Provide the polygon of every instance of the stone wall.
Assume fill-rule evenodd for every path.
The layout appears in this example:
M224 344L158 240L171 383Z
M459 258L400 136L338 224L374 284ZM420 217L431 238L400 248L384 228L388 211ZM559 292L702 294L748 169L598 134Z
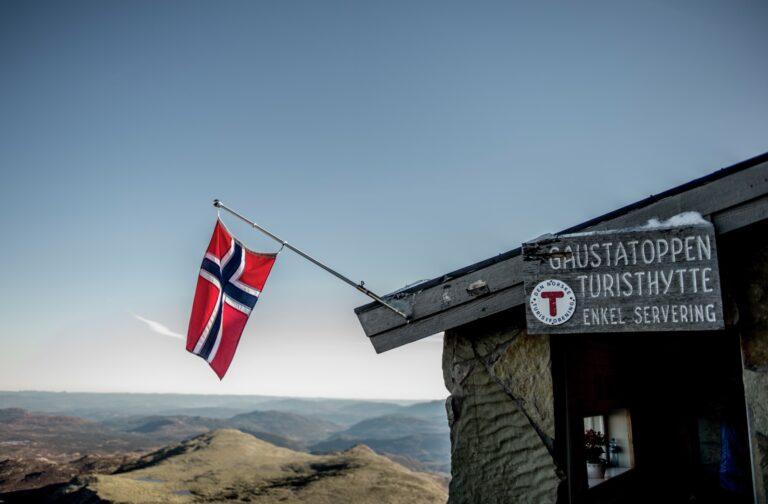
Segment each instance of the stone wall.
M451 393L446 404L451 431L452 451L452 477L449 504L535 503L554 503L557 499L557 489L564 476L556 467L553 456L555 425L549 339L545 336L529 337L524 329L524 317L521 310L498 315L446 332L443 357L443 367L446 386Z
M739 333L741 341L743 368L743 376L753 464L753 477L758 503L768 503L768 226L760 226L726 242L723 252L721 269L725 269L726 304L729 321Z

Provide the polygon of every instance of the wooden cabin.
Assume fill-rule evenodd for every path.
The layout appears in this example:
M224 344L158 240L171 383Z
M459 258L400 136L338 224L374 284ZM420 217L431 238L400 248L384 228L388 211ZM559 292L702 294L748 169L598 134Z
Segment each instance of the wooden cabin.
M766 502L768 491L768 152L499 255L386 296L387 300L409 315L408 321L375 302L355 309L374 350L381 353L444 331L443 374L450 396L446 402L452 447L451 504L504 503ZM600 252L608 236L613 243L648 242L647 256L634 259L608 255L604 262L577 256L580 250ZM562 282L566 293L557 298L536 298L544 281ZM695 272L695 288L681 277L679 296L665 270ZM699 214L704 222L675 224L674 216ZM646 291L625 287L635 276L646 283ZM675 264L664 248L671 244L678 251ZM555 309L570 298L571 302L555 314ZM607 276L614 276L609 296ZM665 284L658 288L658 269ZM676 306L673 324L669 307Z

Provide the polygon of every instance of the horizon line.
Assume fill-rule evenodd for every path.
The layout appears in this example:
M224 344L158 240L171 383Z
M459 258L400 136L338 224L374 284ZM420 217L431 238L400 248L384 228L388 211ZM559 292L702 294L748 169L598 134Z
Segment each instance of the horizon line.
M4 389L0 388L0 393L41 393L64 394L105 394L154 395L204 396L221 396L280 398L295 399L329 400L364 401L373 402L380 401L393 402L397 401L402 402L422 402L445 401L449 394L441 398L417 398L413 399L403 398L375 398L345 397L319 396L281 395L237 393L200 393L178 392L137 392L115 391L95 391L73 390L14 389Z

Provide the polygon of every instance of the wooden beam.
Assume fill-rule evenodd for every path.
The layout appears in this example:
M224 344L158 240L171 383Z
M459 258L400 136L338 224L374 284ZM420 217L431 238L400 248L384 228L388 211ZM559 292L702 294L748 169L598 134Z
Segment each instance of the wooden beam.
M393 331L387 331L370 338L377 353L381 353L440 332L446 329L459 326L469 321L479 319L505 310L510 307L522 304L524 300L523 284L519 283L510 287L460 305L437 316L426 317L412 322Z
M768 196L763 196L758 198L730 208L726 210L713 214L712 220L718 234L722 234L739 229L760 221L768 219Z
M524 300L522 277L523 263L519 248L509 252L387 297L390 301L411 310L412 316L408 323L387 309L375 304L361 306L355 310L367 336L379 353L522 304ZM617 229L645 224L651 218L665 219L686 211L696 211L712 221L718 234L729 232L768 218L768 155L764 155L721 171L566 230L561 233L594 230Z

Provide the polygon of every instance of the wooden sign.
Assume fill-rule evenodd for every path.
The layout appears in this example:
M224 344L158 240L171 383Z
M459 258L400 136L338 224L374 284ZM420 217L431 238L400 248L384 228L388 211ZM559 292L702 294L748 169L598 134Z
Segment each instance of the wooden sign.
M526 319L529 333L537 334L617 332L718 330L724 328L720 281L714 229L710 223L703 222L695 225L641 228L555 236L523 244L523 257L525 268Z

